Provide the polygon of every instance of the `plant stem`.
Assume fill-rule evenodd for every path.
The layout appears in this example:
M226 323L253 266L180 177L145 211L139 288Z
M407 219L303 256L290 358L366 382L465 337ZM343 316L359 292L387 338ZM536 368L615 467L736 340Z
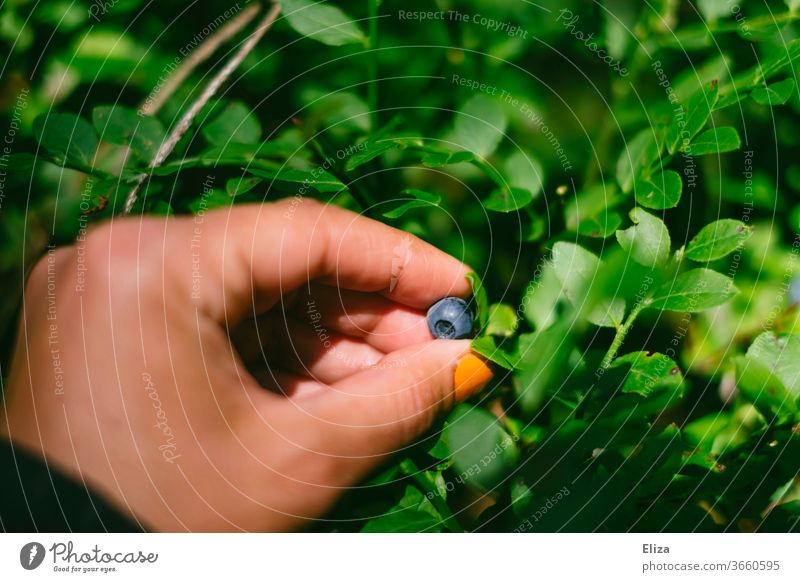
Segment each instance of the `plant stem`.
M601 363L601 369L608 369L615 358L635 320L643 309L647 307L647 301L641 301L631 311L628 317L623 324L618 327L612 343L604 357Z
M271 27L280 12L280 4L274 4L256 28L218 73L211 80L199 96L191 105L168 135L149 164L150 169L160 166L166 159L189 128L197 115L206 104L217 92L222 85L236 69ZM144 173L137 176L133 187L127 197L124 207L124 213L129 214L137 201L139 188L149 174Z

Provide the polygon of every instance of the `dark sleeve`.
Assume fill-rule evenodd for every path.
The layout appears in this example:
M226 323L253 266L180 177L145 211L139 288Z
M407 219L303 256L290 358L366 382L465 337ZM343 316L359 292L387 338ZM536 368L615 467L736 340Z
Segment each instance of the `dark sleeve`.
M81 483L71 480L49 466L40 458L30 454L18 447L14 447L7 441L0 439L0 531L9 532L132 532L143 531L141 526L129 520L111 507Z

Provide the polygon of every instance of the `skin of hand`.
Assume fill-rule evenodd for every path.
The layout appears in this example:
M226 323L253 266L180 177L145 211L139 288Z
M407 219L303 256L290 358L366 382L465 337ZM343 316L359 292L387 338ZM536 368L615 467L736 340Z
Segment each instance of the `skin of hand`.
M439 416L486 384L491 374L469 354L469 340L433 340L426 326L425 309L443 296L469 296L466 265L406 233L342 209L298 197L262 205L241 205L192 217L150 217L113 220L90 229L75 245L50 251L35 267L27 284L18 339L0 415L0 433L16 445L43 456L50 465L82 481L147 529L165 531L271 531L295 529L324 514L344 491L425 432Z

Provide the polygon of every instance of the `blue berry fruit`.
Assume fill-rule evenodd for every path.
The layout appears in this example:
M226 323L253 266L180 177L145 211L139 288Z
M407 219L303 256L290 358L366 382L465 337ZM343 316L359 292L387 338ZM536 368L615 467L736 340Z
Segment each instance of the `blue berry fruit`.
M474 316L472 311L466 301L457 297L446 297L433 304L427 312L427 318L428 326L433 336L438 339L463 339L472 337Z

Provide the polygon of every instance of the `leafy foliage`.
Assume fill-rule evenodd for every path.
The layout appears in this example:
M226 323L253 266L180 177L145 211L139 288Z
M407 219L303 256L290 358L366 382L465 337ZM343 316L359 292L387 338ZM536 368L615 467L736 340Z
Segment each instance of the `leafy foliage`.
M194 120L190 131L161 166L149 168L156 152L196 96L205 71L198 70L152 115L141 110L186 41L160 37L173 15L151 6L148 19L132 18L145 2L131 1L88 30L88 16L45 6L29 26L23 3L11 5L0 36L14 39L9 80L31 78L33 47L44 44L59 22L55 45L36 72L17 122L21 126L2 208L2 273L16 273L49 242L70 243L87 223L121 214L123 199L139 177L147 176L134 212L190 214L229 204L307 195L385 220L463 259L476 270L470 276L481 331L472 348L495 364L498 374L484 394L456 408L437 430L384 467L340 502L323 529L378 531L785 531L796 527L800 449L800 347L795 279L800 189L797 71L800 40L800 15L780 2L747 1L745 24L722 2L679 2L527 3L464 1L458 10L520 25L528 37L508 35L474 23L403 19L398 11L431 11L430 2L367 2L342 9L330 2L284 0L282 17L230 83ZM557 15L564 7L579 17L575 24L625 66L615 70L576 40ZM21 283L1 311L8 330L16 312ZM213 15L229 7L213 0L204 7ZM6 114L14 120L14 98Z

